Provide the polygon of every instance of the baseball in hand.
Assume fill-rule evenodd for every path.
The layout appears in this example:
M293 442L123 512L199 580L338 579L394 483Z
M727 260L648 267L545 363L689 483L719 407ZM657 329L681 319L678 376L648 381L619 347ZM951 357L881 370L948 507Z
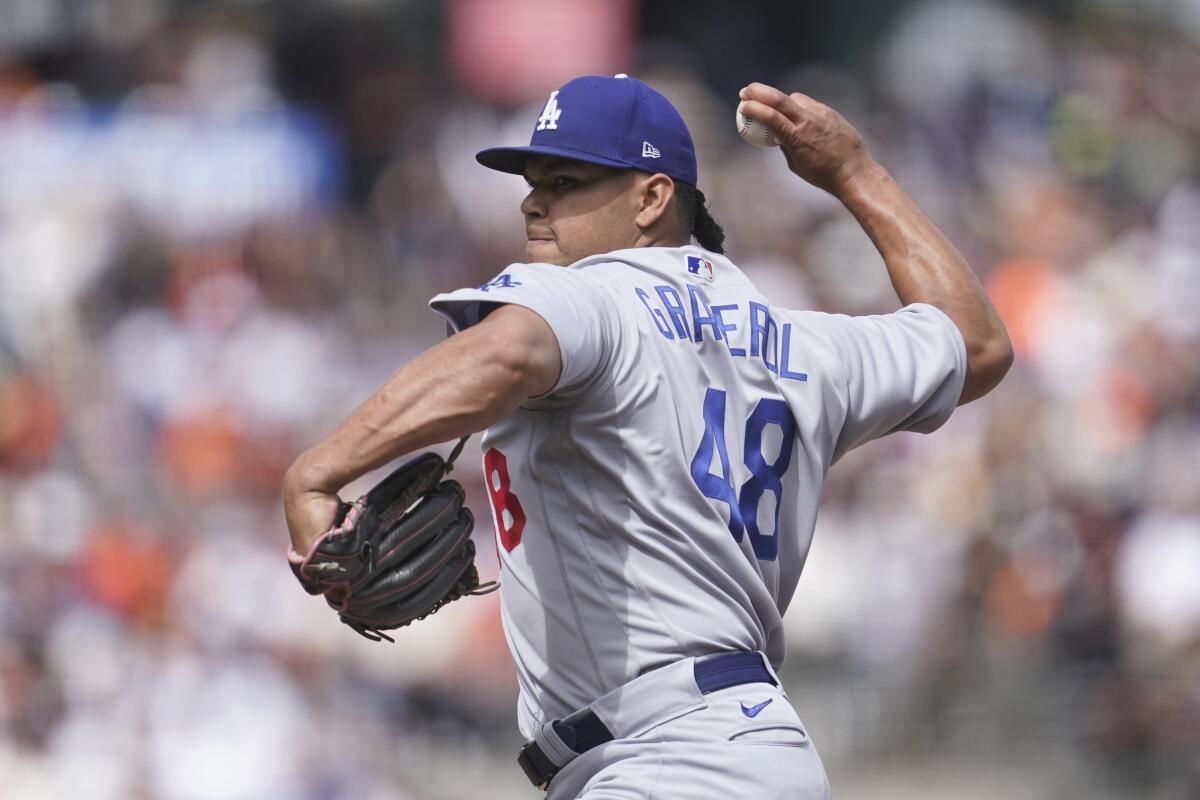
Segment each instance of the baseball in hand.
M739 109L736 113L736 124L739 135L747 142L758 147L766 148L775 147L779 144L774 135L762 122L745 117Z

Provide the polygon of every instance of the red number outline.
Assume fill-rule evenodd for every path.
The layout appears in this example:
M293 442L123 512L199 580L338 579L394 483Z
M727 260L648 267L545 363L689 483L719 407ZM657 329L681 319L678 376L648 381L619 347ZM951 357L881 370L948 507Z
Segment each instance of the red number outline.
M526 519L525 513L519 499L510 489L510 480L506 458L502 452L493 447L487 450L483 457L485 486L489 494L497 540L509 553L520 543ZM507 511L512 521L511 525L505 526L504 511Z

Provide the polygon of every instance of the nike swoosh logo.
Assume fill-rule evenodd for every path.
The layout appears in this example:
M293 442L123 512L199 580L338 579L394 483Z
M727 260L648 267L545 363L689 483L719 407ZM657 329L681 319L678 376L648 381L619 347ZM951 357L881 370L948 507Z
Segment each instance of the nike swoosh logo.
M741 710L744 715L749 718L755 718L766 706L772 702L773 698L768 699L755 705L748 707L743 703L741 703Z

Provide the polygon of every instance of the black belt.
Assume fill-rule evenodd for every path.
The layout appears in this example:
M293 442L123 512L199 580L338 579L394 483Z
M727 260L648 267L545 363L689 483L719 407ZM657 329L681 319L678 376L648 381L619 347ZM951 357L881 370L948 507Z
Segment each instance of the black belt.
M775 679L765 665L761 654L757 652L734 652L694 661L695 684L703 695L736 685L761 682L777 685ZM599 745L613 740L614 736L599 718L590 709L586 708L552 724L553 730L571 750L579 755ZM523 746L516 760L534 786L544 789L559 770L534 740Z

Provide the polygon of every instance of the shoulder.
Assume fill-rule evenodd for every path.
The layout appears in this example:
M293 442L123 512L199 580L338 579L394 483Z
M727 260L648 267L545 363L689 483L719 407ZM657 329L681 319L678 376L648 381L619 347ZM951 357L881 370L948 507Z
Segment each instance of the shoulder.
M710 252L694 245L677 247L641 247L618 250L588 257L573 264L567 269L609 285L643 284L649 281L679 285L693 283L701 287L715 288L749 283L748 277L726 256Z
M952 321L941 311L935 307L924 303L914 303L890 313L867 315L851 315L813 310L791 310L785 311L797 327L834 346L845 345L859 337L872 335L884 337L916 331L929 330L943 333L957 330Z
M546 263L531 262L527 263L512 263L500 270L495 276L478 287L478 291L487 291L494 288L511 288L524 285L525 281L537 285L543 283L569 283L575 281L579 273L571 268Z
M929 304L915 303L890 313L858 316L812 311L789 311L785 312L799 334L807 341L810 353L821 358L834 372L861 377L864 372L879 376L884 369L898 375L943 364L961 369L965 367L965 349L957 327L944 312Z
M448 303L472 301L501 304L510 301L510 298L534 296L574 289L586 291L595 285L595 281L574 270L555 265L536 263L512 263L475 288L467 287L437 295L430 302L434 308Z

